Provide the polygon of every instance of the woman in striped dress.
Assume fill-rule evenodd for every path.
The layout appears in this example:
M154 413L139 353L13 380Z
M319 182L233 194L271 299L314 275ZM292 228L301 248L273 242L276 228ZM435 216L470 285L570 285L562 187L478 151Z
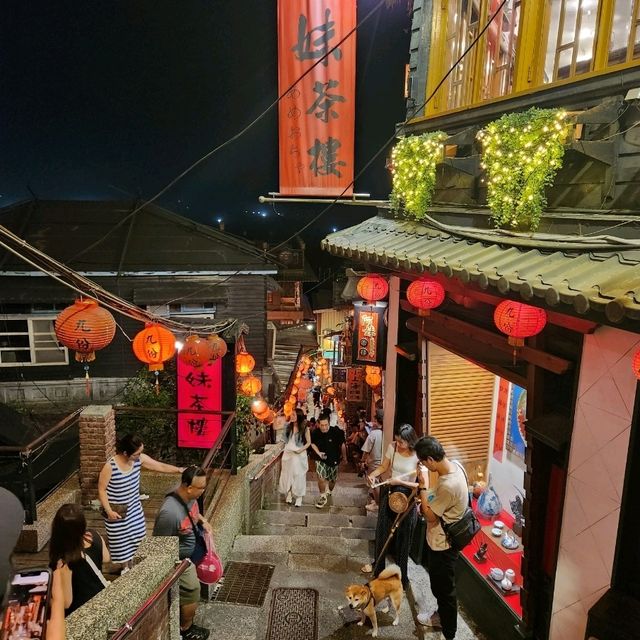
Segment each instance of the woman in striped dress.
M159 462L143 453L144 446L140 438L132 434L127 434L116 443L116 454L105 463L99 475L98 491L101 504L106 515L105 524L109 549L112 562L122 564L122 572L126 571L130 568L132 559L142 539L146 533L144 514L140 500L140 475L141 467L157 472L170 473L181 473L183 468Z

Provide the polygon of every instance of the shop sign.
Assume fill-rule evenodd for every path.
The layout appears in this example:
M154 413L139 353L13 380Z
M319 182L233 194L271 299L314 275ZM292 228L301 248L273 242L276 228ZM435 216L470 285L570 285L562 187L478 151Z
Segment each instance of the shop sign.
M211 449L222 429L222 417L220 413L205 413L210 411L220 412L222 407L222 358L198 368L188 365L178 358L177 367L178 447Z
M346 402L363 403L366 398L366 389L365 380L366 374L364 368L360 367L349 367L347 370L347 383Z
M386 352L386 327L384 315L388 304L380 301L374 305L358 301L354 305L354 324L352 346L352 364L378 366L384 367Z
M352 195L354 171L356 4L353 0L278 0L278 90L282 98L279 103L279 192L285 195L328 196Z

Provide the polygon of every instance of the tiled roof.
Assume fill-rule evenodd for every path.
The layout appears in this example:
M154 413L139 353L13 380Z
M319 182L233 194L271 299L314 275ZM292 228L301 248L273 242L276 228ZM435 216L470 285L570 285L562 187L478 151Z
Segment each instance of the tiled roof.
M562 312L565 305L571 305L581 316L594 311L604 313L609 321L614 323L640 319L640 243L609 238L555 237L550 235L510 234L492 237L492 232L469 229L469 233L451 233L437 227L404 220L394 220L378 216L351 227L329 235L322 242L322 248L333 254L389 268L419 274L424 272L441 273L448 277L456 277L466 283L475 283L485 290L492 286L503 294L515 293L533 304L542 301Z

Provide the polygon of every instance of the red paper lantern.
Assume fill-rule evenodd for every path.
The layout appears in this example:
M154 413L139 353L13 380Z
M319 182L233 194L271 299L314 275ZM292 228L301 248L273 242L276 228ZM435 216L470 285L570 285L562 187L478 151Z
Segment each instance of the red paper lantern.
M75 351L75 359L79 362L92 362L95 358L95 352L109 345L114 338L116 327L115 320L109 311L99 306L97 301L92 299L78 299L70 306L61 311L55 322L55 331L58 341L66 347Z
M419 315L429 315L431 309L436 308L441 305L445 298L445 292L443 287L438 281L427 278L422 278L411 283L407 289L407 299L411 305L417 308Z
M373 302L384 299L388 293L388 283L383 277L377 274L370 274L358 280L357 289L358 294L365 300L369 302Z
M263 399L259 398L259 399L254 400L251 407L253 414L257 416L257 415L265 413L269 408L267 402Z
M211 348L211 361L214 361L225 356L227 352L227 345L225 341L216 334L209 336L208 341Z
M185 340L184 345L179 354L179 358L186 364L196 368L204 366L211 359L211 348L208 340L201 338L197 335L190 335Z
M523 346L525 338L536 335L541 332L545 325L547 319L546 312L542 309L514 301L510 300L506 300L498 304L494 312L494 322L499 330L509 336L508 341L512 346L517 347Z
M240 384L240 389L243 394L249 396L254 396L261 391L262 387L262 383L260 379L255 376L249 376L242 380Z
M640 350L638 350L635 354L633 358L632 365L635 377L639 379L640 379Z
M365 380L368 385L375 388L381 384L382 379L380 373L370 373L366 375Z
M294 406L293 404L289 402L285 402L283 406L283 411L284 415L288 417L293 411Z
M173 357L175 350L175 337L173 333L160 325L152 323L147 323L144 329L135 336L132 345L134 353L139 360L148 365L149 371L159 371L163 370L163 363Z
M236 372L242 375L248 374L252 372L255 366L255 359L250 354L245 352L246 353L238 353L236 356Z

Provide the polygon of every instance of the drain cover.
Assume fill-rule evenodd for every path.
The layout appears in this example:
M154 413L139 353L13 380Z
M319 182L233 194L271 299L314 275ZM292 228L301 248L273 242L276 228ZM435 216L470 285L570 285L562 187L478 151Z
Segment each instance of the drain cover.
M315 589L297 588L278 588L273 590L268 630L266 640L317 640L318 633L317 612L318 593Z
M262 607L274 569L274 565L237 562L231 561L225 568L224 578L220 581L221 585L213 596L212 601L217 602Z

